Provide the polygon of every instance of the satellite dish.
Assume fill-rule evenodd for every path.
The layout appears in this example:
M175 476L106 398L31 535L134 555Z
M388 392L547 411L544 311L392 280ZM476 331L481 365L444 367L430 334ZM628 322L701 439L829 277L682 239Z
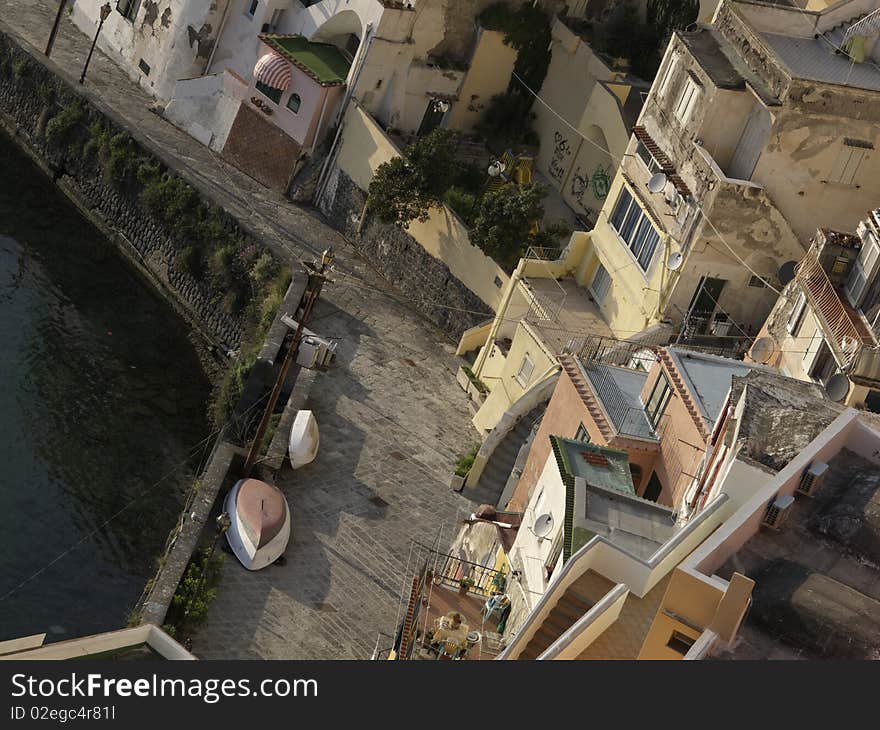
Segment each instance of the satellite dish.
M779 280L784 286L795 278L795 269L797 262L793 261L786 261L780 268L778 274Z
M845 398L849 391L849 381L847 377L844 373L837 373L828 380L825 386L825 392L827 397L834 402L840 402Z
M652 175L646 186L650 192L655 194L663 191L667 183L667 177L663 172L659 172Z
M536 537L543 538L547 536L551 531L554 524L554 520L552 514L546 513L537 517L534 522L533 531Z
M671 271L678 271L681 267L683 263L684 259L683 255L679 252L672 252L668 258L666 264L667 269Z
M753 344L750 351L750 355L751 359L758 363L765 364L769 361L776 351L776 343L773 337L769 336L757 338Z

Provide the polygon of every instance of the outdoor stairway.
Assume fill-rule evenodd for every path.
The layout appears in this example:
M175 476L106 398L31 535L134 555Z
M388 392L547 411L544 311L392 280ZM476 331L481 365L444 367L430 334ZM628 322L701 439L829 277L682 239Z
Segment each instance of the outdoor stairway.
M520 660L535 660L605 595L613 588L615 584L592 570L588 570L566 590L519 656Z
M504 438L491 455L476 485L472 487L466 485L462 491L463 496L479 504L486 504L497 506L514 466L521 447L527 440L535 422L543 413L546 408L546 402L539 405L518 421L514 427Z

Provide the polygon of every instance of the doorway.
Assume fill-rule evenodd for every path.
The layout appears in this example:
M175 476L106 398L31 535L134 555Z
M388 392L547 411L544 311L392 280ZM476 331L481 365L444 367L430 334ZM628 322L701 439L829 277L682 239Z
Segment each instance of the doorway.
M449 109L449 103L440 99L432 98L429 102L417 133L419 137L426 135L441 125L446 113Z
M710 323L723 289L726 283L724 279L702 276L688 308L686 328L691 334L705 334L708 330Z

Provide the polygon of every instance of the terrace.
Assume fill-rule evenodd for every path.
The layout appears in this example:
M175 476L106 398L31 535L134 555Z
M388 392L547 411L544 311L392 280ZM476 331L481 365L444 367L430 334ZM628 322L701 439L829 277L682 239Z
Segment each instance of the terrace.
M877 659L880 645L880 575L875 567L880 563L880 476L875 463L845 448L828 461L829 468L822 483L810 498L797 498L780 530L762 528L716 572L725 579L735 571L744 572L756 580L751 610L740 631L738 644L722 657L736 659L779 658L828 658Z

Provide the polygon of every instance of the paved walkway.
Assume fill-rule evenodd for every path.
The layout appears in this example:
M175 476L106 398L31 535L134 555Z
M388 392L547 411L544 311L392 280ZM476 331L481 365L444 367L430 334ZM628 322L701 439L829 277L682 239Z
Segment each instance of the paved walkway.
M320 422L322 446L316 462L294 474L287 471L280 480L293 512L293 535L287 565L247 574L232 558L225 563L221 584L207 622L195 639L194 652L204 658L367 658L380 632L392 632L411 538L432 541L442 525L444 545L451 543L457 523L472 506L449 490L447 482L455 458L476 440L465 395L454 382L455 359L442 334L389 293L380 293L339 273L336 283L325 287L312 329L342 340L334 369L314 383L310 405ZM222 205L279 254L291 262L333 245L339 268L378 289L390 289L345 241L317 217L265 189L147 109L152 100L104 55L95 52L85 90L124 121L132 131L192 183ZM44 0L0 0L0 22L36 47L42 50L58 4ZM77 78L88 50L88 40L66 19L51 57L71 80Z

